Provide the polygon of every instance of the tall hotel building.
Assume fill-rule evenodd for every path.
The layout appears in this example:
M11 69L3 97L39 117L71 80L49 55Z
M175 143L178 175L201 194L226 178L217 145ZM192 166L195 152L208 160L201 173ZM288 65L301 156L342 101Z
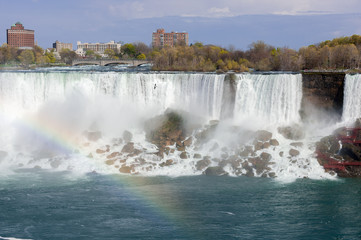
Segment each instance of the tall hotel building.
M173 47L178 44L183 44L187 45L189 44L189 40L188 33L186 32L179 33L177 32L165 33L164 29L157 29L157 31L152 33L152 46L161 48L165 46L168 46Z
M8 46L20 48L33 48L34 46L34 30L32 30L24 29L24 26L19 22L17 22L17 23L11 26L11 29L7 29L7 42Z

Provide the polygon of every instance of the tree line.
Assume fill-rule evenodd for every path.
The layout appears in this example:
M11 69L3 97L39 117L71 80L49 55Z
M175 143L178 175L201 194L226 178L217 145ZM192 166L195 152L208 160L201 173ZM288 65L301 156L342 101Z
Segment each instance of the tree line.
M153 70L176 71L227 71L232 70L237 72L241 72L253 70L258 71L289 71L312 70L332 70L359 69L361 61L361 36L357 35L354 36L337 38L301 48L298 51L287 47L275 47L262 41L258 41L251 44L247 50L238 50L233 47L225 48L213 45L205 45L199 42L187 46L183 44L173 47L165 47L160 49L152 48L141 42L122 44L120 51L112 49L106 49L104 54L107 58L118 59L145 59L152 60L153 64ZM59 53L60 59L55 58L55 51L45 51L37 45L31 50L23 50L11 47L4 44L0 49L0 64L15 64L28 65L32 64L43 65L54 63L62 63L69 64L78 57L75 52L68 49L65 49ZM97 59L103 57L91 50L86 50L85 57Z
M342 37L301 48L297 51L286 47L277 48L262 41L253 42L246 51L238 50L231 47L228 49L212 45L204 45L201 43L196 43L190 46L178 46L174 48L164 48L160 50L154 50L151 54L154 70L176 70L184 71L188 70L195 71L227 71L231 70L239 72L248 71L253 68L256 71L289 71L312 70L334 70L359 69L361 61L361 36L357 35L349 37Z
M8 46L7 44L3 44L0 48L0 65L13 65L17 66L20 65L26 67L30 65L45 66L52 64L71 64L74 59L81 58L75 53L77 52L67 49L63 49L59 54L58 52L59 57L57 59L55 49L49 50L45 50L38 46L36 46L32 49L22 49L14 47ZM104 57L108 58L117 59L147 59L147 55L150 55L151 50L152 49L145 44L140 42L135 43L131 43L123 44L120 51L112 49L106 49L103 56L91 50L86 50L85 57L91 59L99 59Z

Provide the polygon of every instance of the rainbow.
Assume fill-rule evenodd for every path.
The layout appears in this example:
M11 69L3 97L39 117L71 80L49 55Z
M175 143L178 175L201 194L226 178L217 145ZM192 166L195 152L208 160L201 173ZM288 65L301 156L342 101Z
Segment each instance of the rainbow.
M146 215L151 216L152 221L158 221L162 224L168 224L182 230L182 234L187 235L191 239L195 239L201 237L189 232L184 232L184 229L187 229L186 216L186 203L178 193L167 184L149 184L149 177L139 176L134 176L119 174L106 175L111 181L120 186L119 190L133 196L132 201L128 201L127 204L131 204L136 208L145 211ZM22 132L34 136L36 139L40 139L42 143L56 151L60 154L68 155L72 155L76 149L81 149L81 145L76 140L76 135L52 119L47 116L45 117L29 117L16 119L13 125ZM100 164L101 160L97 159L92 159ZM84 153L83 157L87 157Z

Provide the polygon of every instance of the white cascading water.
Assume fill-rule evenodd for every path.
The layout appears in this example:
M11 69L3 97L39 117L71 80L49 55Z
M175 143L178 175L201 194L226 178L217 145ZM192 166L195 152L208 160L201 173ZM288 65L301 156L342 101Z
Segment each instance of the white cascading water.
M265 125L278 123L279 124L289 124L293 122L299 122L299 112L301 104L302 94L302 74L272 74L268 75L262 74L240 74L238 82L236 98L235 115L236 120L246 119L250 118L254 121L259 121L263 126Z
M185 111L201 117L206 121L220 118L222 100L224 75L208 74L154 74L132 73L98 72L90 73L76 72L4 72L0 74L0 110L1 118L0 127L2 131L0 138L0 162L4 165L14 165L46 168L50 165L65 170L79 168L85 171L94 170L103 172L103 163L95 163L81 154L76 161L59 165L59 159L54 165L54 155L48 153L48 148L56 148L67 155L79 151L80 146L79 139L83 132L89 130L102 131L104 142L99 141L98 146L93 146L94 150L111 139L121 136L124 130L131 130L138 143L140 149L147 147L154 150L154 146L145 142L144 131L141 129L145 120L161 114L168 108ZM48 143L55 140L58 147ZM70 161L66 156L60 162Z
M361 91L361 75L359 74L354 75L346 74L344 88L344 94L343 111L342 118L344 122L351 122L355 120L356 119L361 117L361 99L360 95Z
M206 117L213 119L218 119L220 114L222 99L223 82L224 76L212 74L143 74L139 73L135 74L131 73L127 74L111 73L93 73L91 74L78 72L68 73L18 73L6 72L0 74L0 79L1 83L0 87L1 101L0 109L4 114L21 115L25 112L33 112L38 110L40 106L49 101L56 100L64 100L72 94L82 94L94 99L103 96L110 96L118 99L121 104L132 104L140 112L152 110L156 111L153 115L159 114L167 108L171 107L197 113Z
M144 149L141 158L147 160L147 165L136 168L137 172L146 175L186 175L199 174L203 172L196 169L197 161L195 155L209 156L212 161L211 166L217 166L220 160L227 155L231 157L238 154L236 149L237 141L247 141L237 129L244 128L253 130L264 129L273 133L273 137L277 139L281 145L261 151L272 156L272 170L279 178L320 177L326 176L324 172L312 156L313 151L306 144L298 157L291 159L288 154L281 156L281 152L286 153L290 150L290 141L283 138L277 131L278 126L299 122L299 112L302 95L302 78L300 74L238 74L234 118L224 124L221 122L214 138L200 147L193 144L187 148L188 159L181 159L175 146L171 148L175 151L161 159L152 154L157 151L156 146L146 141L142 127L145 120L163 113L168 108L186 111L203 119L203 125L212 120L220 120L225 75L209 74L169 74L147 73L85 72L1 72L0 77L0 126L2 133L0 137L0 165L4 170L8 167L40 167L45 169L94 171L106 173L117 173L119 169L105 165L106 155L97 154L94 150L110 148L105 146L111 145L111 152L121 152L125 143L112 143L113 139L121 136L124 130L132 131L134 146L138 149ZM95 143L85 143L80 139L83 132L89 130L102 131L103 137ZM130 157L125 163L139 163L140 157ZM159 162L170 160L174 163L167 167L160 167ZM54 147L64 155L58 156L48 152ZM223 168L231 175L238 175L227 165ZM58 138L57 144L49 144L49 139Z

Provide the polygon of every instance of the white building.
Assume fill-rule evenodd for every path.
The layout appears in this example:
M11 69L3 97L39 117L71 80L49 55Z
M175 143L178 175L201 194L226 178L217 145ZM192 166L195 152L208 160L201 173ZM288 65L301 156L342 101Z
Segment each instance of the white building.
M85 56L86 50L91 50L98 54L102 56L104 56L104 51L107 49L112 49L116 52L120 52L121 46L121 44L120 43L116 43L113 41L111 41L107 43L81 43L79 40L77 43L77 48L76 53L81 56Z

